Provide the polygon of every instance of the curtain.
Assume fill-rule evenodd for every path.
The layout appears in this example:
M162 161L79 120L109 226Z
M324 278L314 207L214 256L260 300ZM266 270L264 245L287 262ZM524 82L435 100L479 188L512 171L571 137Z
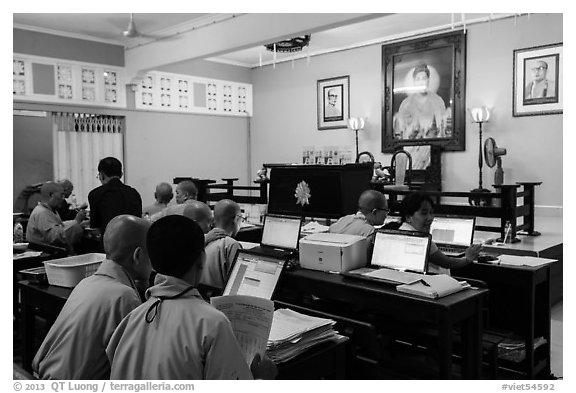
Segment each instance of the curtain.
M54 156L54 175L55 180L69 179L74 187L73 192L79 205L87 201L88 193L94 188L102 184L97 178L99 161L103 158L110 156L117 158L123 163L123 117L80 113L53 112Z

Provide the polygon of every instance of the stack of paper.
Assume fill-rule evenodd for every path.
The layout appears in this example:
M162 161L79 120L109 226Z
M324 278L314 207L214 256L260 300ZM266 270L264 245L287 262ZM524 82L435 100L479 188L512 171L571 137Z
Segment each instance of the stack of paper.
M288 309L279 309L274 312L273 320L267 347L267 355L277 364L285 362L308 350L309 348L324 342L340 338L341 337L333 328L335 321L327 319L308 316Z
M304 234L308 234L321 233L328 232L329 228L330 227L320 224L316 221L312 221L307 224L303 226L302 225L301 232Z
M505 255L503 254L499 256L499 264L503 265L520 266L528 266L535 267L543 265L550 263L557 262L557 260L553 259L541 258L529 256Z
M395 288L399 291L416 295L435 299L443 297L470 287L470 285L466 282L460 282L445 274L423 276L423 278L416 283L400 285Z

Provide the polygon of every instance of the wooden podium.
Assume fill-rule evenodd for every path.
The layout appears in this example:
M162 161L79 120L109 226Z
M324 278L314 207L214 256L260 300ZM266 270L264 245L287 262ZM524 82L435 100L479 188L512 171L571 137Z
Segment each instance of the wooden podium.
M268 213L323 218L339 218L345 215L355 213L358 208L358 198L363 191L370 189L370 183L373 173L373 163L363 164L329 165L301 165L279 164L264 164L270 171ZM296 195L299 184L309 195L307 203L299 204Z

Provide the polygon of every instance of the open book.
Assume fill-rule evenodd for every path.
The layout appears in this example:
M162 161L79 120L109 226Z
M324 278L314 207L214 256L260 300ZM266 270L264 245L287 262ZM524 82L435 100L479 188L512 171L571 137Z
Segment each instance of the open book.
M405 284L395 287L398 291L434 299L440 298L460 291L471 286L465 282L460 282L448 275L444 274L436 275L424 276L420 281L410 284Z
M237 295L232 296L226 296L214 297L210 299L211 303L215 308L224 313L231 323L233 331L247 363L249 366L257 352L263 357L265 353L274 315L274 303L270 300L251 296Z

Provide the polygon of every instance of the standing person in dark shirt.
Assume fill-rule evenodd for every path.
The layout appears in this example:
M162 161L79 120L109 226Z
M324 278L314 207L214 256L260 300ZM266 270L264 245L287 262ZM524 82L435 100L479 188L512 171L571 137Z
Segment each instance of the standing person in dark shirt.
M123 175L121 162L117 159L113 157L107 157L99 161L98 170L98 178L103 184L89 192L88 198L90 209L90 226L99 230L103 236L106 226L111 219L122 214L129 214L138 217L142 217L142 200L140 195L137 190L123 183L120 179Z

